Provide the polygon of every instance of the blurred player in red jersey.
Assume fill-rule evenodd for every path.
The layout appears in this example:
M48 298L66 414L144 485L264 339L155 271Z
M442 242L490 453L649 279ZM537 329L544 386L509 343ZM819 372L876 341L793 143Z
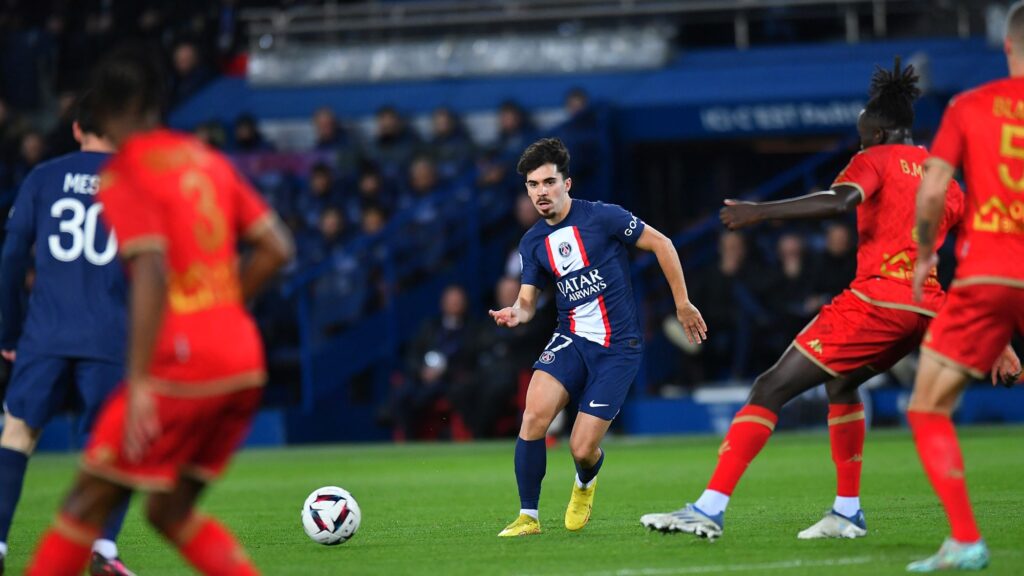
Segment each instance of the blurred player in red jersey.
M955 96L946 108L917 197L918 272L937 263L938 225L948 183L959 165L964 168L968 194L966 215L957 244L958 267L946 304L933 322L922 345L922 356L908 415L922 465L944 507L951 526L951 533L936 555L909 565L908 571L925 572L948 569L980 569L987 565L989 556L974 519L967 492L962 456L950 416L966 383L990 370L1014 332L1024 332L1024 3L1018 2L1009 9L1004 47L1011 76ZM915 297L920 300L924 289L915 277Z
M727 200L720 217L727 228L738 229L765 220L837 217L857 210L859 240L857 274L849 289L838 295L798 336L776 364L756 379L746 406L737 414L721 446L716 470L699 500L675 512L645 515L640 521L649 528L714 538L721 535L728 501L745 470L768 441L782 406L799 394L824 382L830 401L828 418L833 459L837 470L837 494L832 507L822 520L798 534L799 539L864 537L868 532L859 499L859 491L866 418L857 388L870 377L885 370L919 345L928 324L946 297L932 268L924 271L926 297L919 303L912 302L911 277L916 254L912 233L893 234L910 227L914 213L914 193L921 180L927 151L912 144L913 102L920 93L913 67L902 68L897 58L893 71L878 69L871 80L870 99L857 121L862 149L834 181L830 190L787 200L760 203ZM936 221L939 241L961 219L964 195L954 182Z
M221 524L193 509L207 483L221 473L244 436L260 402L265 376L263 349L256 327L243 305L292 255L292 241L273 213L224 157L189 136L162 129L160 122L162 84L158 66L139 50L118 50L103 61L95 73L94 114L102 130L120 150L101 174L99 197L107 217L119 240L130 278L128 365L125 385L115 393L101 413L83 457L82 470L54 525L43 537L28 574L80 575L88 559L89 547L110 511L135 489L148 491L147 518L202 574L239 575L258 573L234 538ZM252 251L241 264L236 246L240 239L251 245Z

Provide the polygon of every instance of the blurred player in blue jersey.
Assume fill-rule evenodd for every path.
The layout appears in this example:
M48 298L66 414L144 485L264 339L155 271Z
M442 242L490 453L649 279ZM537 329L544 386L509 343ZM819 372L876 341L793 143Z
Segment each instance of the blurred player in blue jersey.
M5 421L0 441L0 575L7 550L7 539L29 459L46 424L70 401L81 403L80 430L88 431L101 405L123 377L126 334L126 286L124 272L117 258L117 240L101 220L102 205L94 202L100 169L113 150L112 144L97 133L86 94L80 99L73 130L82 150L39 165L28 175L19 192L8 222L0 272L0 304L3 322L0 346L4 358L15 363L5 400ZM95 542L90 570L93 575L131 575L119 560L114 538L120 529L128 502L110 520L101 538ZM21 305L33 246L35 275L28 301L27 316Z
M541 533L538 511L541 483L546 471L545 433L554 418L571 400L577 404L578 412L569 443L577 472L565 518L566 529L580 531L590 519L598 473L606 456L599 445L623 403L641 364L643 344L631 283L627 247L634 246L654 253L672 290L677 316L692 343L704 341L707 328L698 310L688 299L682 268L676 250L669 239L619 206L570 198L569 151L560 140L547 137L526 148L516 170L526 178L526 190L542 218L523 236L519 248L522 264L522 283L516 305L489 313L498 325L512 327L532 320L540 291L550 276L557 286L558 327L534 366L521 427L515 450L515 467L521 505L519 517L498 534L503 538Z

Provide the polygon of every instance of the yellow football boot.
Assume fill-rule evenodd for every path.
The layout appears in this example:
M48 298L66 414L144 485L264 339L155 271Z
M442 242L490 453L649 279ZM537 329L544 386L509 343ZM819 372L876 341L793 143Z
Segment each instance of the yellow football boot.
M590 519L597 482L595 478L588 488L580 488L574 481L573 486L572 495L565 514L565 528L571 531L576 531L580 530L587 524Z
M500 537L513 537L537 534L541 533L541 527L538 520L526 514L520 514L517 519L502 530L498 535Z

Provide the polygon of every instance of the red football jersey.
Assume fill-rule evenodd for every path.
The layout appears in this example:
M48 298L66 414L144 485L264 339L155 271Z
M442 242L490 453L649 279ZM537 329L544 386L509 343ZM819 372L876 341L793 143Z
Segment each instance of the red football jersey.
M916 192L923 176L923 165L928 153L923 147L898 144L873 146L855 155L833 184L852 186L861 192L863 199L857 210L857 223L859 239L856 276L850 289L861 298L877 305L913 310L933 316L942 303L944 295L934 269L925 284L925 297L922 303L913 303L911 287L917 252L916 232L912 232L916 216ZM959 222L963 212L964 200L959 185L953 182L948 192L944 216L937 238L938 244L942 243L948 230Z
M239 281L237 243L240 236L254 233L272 217L264 202L223 156L191 137L163 129L131 137L102 172L98 196L104 207L104 214L118 238L122 255L128 257L142 251L157 250L166 253L168 289L167 301L150 371L164 393L198 395L221 394L246 386L261 385L265 379L264 353L256 325L243 306Z
M932 155L964 170L968 191L967 209L964 220L963 232L958 240L958 265L956 275L958 283L991 283L1024 287L1024 79L1009 78L992 82L958 95L949 103L932 147Z

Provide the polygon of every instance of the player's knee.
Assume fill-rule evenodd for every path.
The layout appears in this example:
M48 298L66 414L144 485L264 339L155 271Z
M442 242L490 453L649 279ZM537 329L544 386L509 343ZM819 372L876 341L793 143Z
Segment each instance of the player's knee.
M587 462L592 460L596 460L599 456L598 447L598 442L586 440L581 440L573 437L570 442L570 449L573 459L577 462Z
M176 514L173 513L172 506L168 505L165 499L158 497L150 497L147 502L146 509L146 517L148 522L163 535L173 540L173 530L176 523Z
M0 446L29 455L32 455L41 434L41 431L31 428L24 420L11 416L7 414L2 432L0 435Z
M748 403L766 408L774 412L778 412L789 398L785 398L784 387L784 383L779 381L774 370L770 370L757 377L752 387L749 398Z
M527 440L534 440L544 437L551 422L552 418L548 417L544 414L527 409L523 414L520 436Z
M830 404L855 404L861 401L858 390L858 385L841 380L834 380L826 383L826 391Z

